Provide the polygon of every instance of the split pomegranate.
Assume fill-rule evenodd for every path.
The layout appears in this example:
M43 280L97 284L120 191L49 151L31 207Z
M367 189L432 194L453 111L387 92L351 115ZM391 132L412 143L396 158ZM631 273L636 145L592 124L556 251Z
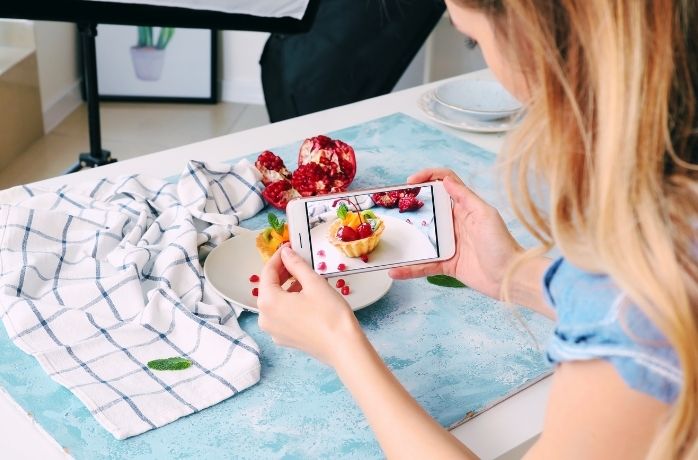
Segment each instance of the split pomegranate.
M284 164L283 160L272 152L267 150L261 153L254 164L262 176L262 183L266 186L274 182L291 179L291 174Z
M399 199L398 206L400 214L403 212L416 210L422 207L425 204L414 196L410 195L405 195Z
M415 187L413 188L404 189L375 193L372 195L372 199L377 205L388 208L399 207L400 200L406 197L410 197L414 198L416 202L422 203L415 198L419 193L422 187ZM420 204L418 207L413 209L417 209L422 206ZM413 210L411 209L404 209L407 210Z
M266 187L263 193L264 198L274 207L283 210L291 199L302 196L304 197L337 192L346 190L356 175L356 158L353 148L340 140L334 140L326 136L317 136L305 140L301 146L298 156L298 168L292 174L285 166L282 159L270 151L264 151L257 159L255 165L262 175L262 182ZM266 192L271 186L272 190Z
M279 180L281 181L274 182L265 187L262 193L263 196L268 203L279 210L285 211L286 206L290 200L300 196L296 190L292 186L290 181L286 180Z

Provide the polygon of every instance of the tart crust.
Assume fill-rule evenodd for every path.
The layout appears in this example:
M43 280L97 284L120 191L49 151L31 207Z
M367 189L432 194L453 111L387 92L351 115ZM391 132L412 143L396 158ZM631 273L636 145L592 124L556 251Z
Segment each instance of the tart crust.
M329 242L349 257L356 258L368 254L374 250L377 246L385 226L382 220L379 220L379 224L371 236L357 240L345 242L337 238L336 234L338 230L342 225L342 219L336 219L329 228Z

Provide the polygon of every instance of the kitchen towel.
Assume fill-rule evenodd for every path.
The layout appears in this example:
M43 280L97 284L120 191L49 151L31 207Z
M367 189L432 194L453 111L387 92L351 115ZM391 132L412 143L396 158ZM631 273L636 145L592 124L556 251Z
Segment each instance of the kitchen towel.
M244 230L236 225L264 208L257 170L246 160L233 165L190 161L177 183L136 175L46 190L36 186L20 186L0 192L0 316L13 343L36 359L53 379L71 391L83 402L103 427L120 440L161 426L222 401L255 384L260 378L259 346L238 326L237 318L242 310L221 298L206 284L200 260L214 246ZM148 368L147 361L180 356L193 362L188 369L176 371L159 371Z

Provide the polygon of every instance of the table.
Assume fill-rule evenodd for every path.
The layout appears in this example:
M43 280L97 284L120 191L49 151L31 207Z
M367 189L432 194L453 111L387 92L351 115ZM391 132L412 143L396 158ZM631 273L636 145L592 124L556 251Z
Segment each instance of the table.
M42 185L51 187L93 179L104 176L138 173L156 173L165 177L179 174L187 159L196 158L212 161L223 161L264 149L270 145L280 145L305 137L359 123L396 112L402 112L432 125L417 108L416 101L422 93L437 84L431 84L337 108L231 135L224 136L92 170L86 170L70 176L62 176L43 181ZM482 458L496 458L536 436L542 428L545 403L551 381L547 378L453 430L454 434ZM65 454L7 396L0 390L0 409L4 415L0 421L0 437L6 458L64 458ZM501 148L502 136L465 133L442 128L461 138L491 151L497 151ZM483 73L469 74L469 78L483 78Z

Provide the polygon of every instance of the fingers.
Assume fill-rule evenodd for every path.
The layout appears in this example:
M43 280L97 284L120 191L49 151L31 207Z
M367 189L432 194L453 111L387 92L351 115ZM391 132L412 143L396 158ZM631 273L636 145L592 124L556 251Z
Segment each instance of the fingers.
M293 276L299 281L302 286L307 286L316 283L323 278L312 270L309 264L296 253L288 245L284 245L276 252L280 253L281 260L286 269Z
M408 177L406 181L410 184L413 184L431 181L434 180L442 180L447 177L450 177L456 181L462 184L462 180L458 177L456 173L451 170L447 168L429 168L417 172Z
M389 270L389 276L394 279L400 280L424 277L443 273L442 263L436 262L429 263L409 266L394 268Z

